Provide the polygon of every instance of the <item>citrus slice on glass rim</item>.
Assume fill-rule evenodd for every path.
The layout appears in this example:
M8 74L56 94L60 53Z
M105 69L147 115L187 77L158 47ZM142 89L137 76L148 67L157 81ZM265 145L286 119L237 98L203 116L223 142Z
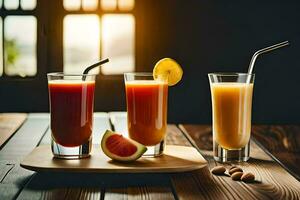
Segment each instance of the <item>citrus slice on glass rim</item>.
M160 75L167 76L168 78L168 85L171 86L175 85L176 84L181 80L183 73L183 71L180 65L174 60L170 58L163 58L157 62L153 70L153 76L156 81Z

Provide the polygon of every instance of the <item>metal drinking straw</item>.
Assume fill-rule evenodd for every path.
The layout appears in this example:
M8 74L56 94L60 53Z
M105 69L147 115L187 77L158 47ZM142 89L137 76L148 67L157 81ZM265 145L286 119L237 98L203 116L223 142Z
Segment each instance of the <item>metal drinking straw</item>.
M252 74L253 68L256 60L259 55L272 51L276 49L278 49L285 46L289 45L289 41L285 41L280 43L264 48L259 50L254 53L250 62L248 70L248 74ZM250 83L250 77L251 79L250 75L247 79L247 83Z
M84 70L82 80L84 81L86 80L86 76L90 70L91 70L96 67L100 66L110 61L108 60L110 59L104 59L106 60L102 60L89 66Z

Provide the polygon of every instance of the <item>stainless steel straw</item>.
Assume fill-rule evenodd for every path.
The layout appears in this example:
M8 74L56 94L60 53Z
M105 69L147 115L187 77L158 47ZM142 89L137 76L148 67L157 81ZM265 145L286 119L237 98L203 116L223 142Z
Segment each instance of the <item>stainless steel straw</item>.
M273 50L278 49L285 46L289 45L289 41L285 41L280 43L264 48L259 50L254 53L250 62L248 70L248 74L252 74L253 68L256 60L259 55L269 52ZM250 83L249 77L248 76L247 83Z

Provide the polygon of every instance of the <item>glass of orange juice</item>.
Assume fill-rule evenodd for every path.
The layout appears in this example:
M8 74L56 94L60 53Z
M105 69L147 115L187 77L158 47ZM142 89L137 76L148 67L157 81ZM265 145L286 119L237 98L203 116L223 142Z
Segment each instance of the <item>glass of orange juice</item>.
M213 141L214 159L219 162L242 161L247 161L250 157L250 145L251 123L252 98L254 79L254 74L238 73L208 73L210 84L212 104L213 132Z
M153 157L158 156L162 154L164 149L165 143L164 139L165 139L167 127L167 109L168 87L168 81L166 76L160 75L154 79L152 73L124 73L125 84L127 105L127 120L129 137L134 140L146 146L147 146L148 151L143 155Z

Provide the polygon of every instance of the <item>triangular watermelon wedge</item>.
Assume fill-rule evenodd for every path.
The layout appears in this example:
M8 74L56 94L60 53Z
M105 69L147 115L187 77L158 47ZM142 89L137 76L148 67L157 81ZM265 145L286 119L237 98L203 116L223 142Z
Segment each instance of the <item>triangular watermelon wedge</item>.
M147 150L147 147L129 138L123 137L121 134L115 133L107 129L103 136L101 142L101 147L105 155L114 160L121 161L125 162L134 161L141 157Z

